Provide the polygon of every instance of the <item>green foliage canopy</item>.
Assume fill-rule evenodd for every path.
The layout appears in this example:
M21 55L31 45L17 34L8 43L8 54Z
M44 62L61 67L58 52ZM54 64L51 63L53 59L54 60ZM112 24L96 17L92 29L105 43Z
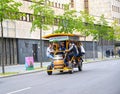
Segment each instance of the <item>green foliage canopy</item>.
M74 29L75 31L75 27L76 13L75 15L76 11L74 10L69 10L69 5L68 4L64 4L64 14L62 15L57 16L56 18L59 18L60 20L58 24L58 29L54 32L57 33L73 33Z
M30 7L31 10L33 10L33 19L34 19L32 23L32 26L31 31L35 31L36 28L47 30L48 29L48 25L53 25L54 16L54 12L48 5L46 1L47 0L32 0L32 2L34 2Z
M23 4L19 2L15 2L14 0L0 0L0 20L1 18L0 22L4 21L6 19L13 20L19 17L19 15L17 13L19 12L19 8L17 7L19 7Z

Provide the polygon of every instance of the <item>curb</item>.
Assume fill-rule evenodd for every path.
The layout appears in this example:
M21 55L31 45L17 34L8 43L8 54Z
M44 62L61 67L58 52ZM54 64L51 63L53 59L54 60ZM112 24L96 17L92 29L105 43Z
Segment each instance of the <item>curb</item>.
M0 78L4 78L16 76L27 74L40 72L43 71L47 70L45 69L40 69L42 70L37 70L27 71L15 74L11 75L4 76L0 76Z
M83 64L92 63L104 61L115 60L116 60L120 59L120 58L111 58L109 59L102 59L98 60L86 61L84 59L85 63Z

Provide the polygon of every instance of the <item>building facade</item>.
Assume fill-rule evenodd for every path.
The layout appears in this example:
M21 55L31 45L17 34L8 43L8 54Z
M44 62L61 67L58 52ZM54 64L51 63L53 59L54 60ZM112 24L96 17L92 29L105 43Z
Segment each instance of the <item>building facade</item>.
M4 29L4 47L5 53L4 55L5 65L20 64L26 63L25 62L25 57L29 56L33 56L36 63L40 61L40 55L42 52L43 59L43 61L47 61L46 54L46 49L48 45L48 40L43 40L42 45L43 50L44 51L40 52L40 31L39 29L34 32L30 32L31 27L32 25L31 23L33 19L32 18L32 13L33 11L29 9L29 7L32 3L31 0L15 0L21 2L22 2L23 5L20 8L20 12L25 14L23 15L27 15L22 17L18 20L10 21L8 20L4 21L4 25L3 23ZM51 6L54 10L56 15L60 15L64 13L63 7L64 9L64 4L70 4L70 8L73 9L74 9L79 12L79 11L83 11L85 10L91 15L95 16L96 19L98 19L103 13L105 17L110 23L115 19L118 19L120 24L120 0L79 0L47 0L48 3L51 3ZM97 58L98 56L97 50L98 51L98 45L97 47L98 42L94 42L92 41L92 37L87 37L85 41L83 42L85 46L86 52L87 50L86 58L91 58L95 55ZM42 32L42 36L52 33L57 27L58 26L53 26L49 29L51 30L44 31ZM112 48L114 47L113 44L109 43L110 44L109 46L105 45L104 50L107 48L113 49ZM95 54L93 55L92 53L94 48ZM0 58L2 54L0 49ZM1 41L0 39L0 43L1 45ZM0 35L1 37L1 32Z

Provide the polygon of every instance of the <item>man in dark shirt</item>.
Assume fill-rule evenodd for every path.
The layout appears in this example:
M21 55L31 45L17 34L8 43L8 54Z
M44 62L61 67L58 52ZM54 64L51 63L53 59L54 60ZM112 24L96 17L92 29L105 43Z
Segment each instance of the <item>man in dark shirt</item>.
M70 45L69 50L69 51L66 58L69 60L67 61L71 61L71 60L73 56L77 57L79 53L77 46L73 43L70 43L69 47Z

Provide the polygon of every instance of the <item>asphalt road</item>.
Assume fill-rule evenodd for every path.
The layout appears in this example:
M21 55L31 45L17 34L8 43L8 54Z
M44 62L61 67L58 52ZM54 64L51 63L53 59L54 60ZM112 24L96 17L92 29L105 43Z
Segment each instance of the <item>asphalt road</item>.
M84 64L83 66L83 70L82 72L78 72L76 68L75 71L73 74L66 73L68 72L62 73L54 72L53 75L49 76L47 75L46 71L29 74L22 75L11 77L5 78L1 78L0 81L0 94L120 94L120 60L108 60L110 61L105 61L94 63Z

